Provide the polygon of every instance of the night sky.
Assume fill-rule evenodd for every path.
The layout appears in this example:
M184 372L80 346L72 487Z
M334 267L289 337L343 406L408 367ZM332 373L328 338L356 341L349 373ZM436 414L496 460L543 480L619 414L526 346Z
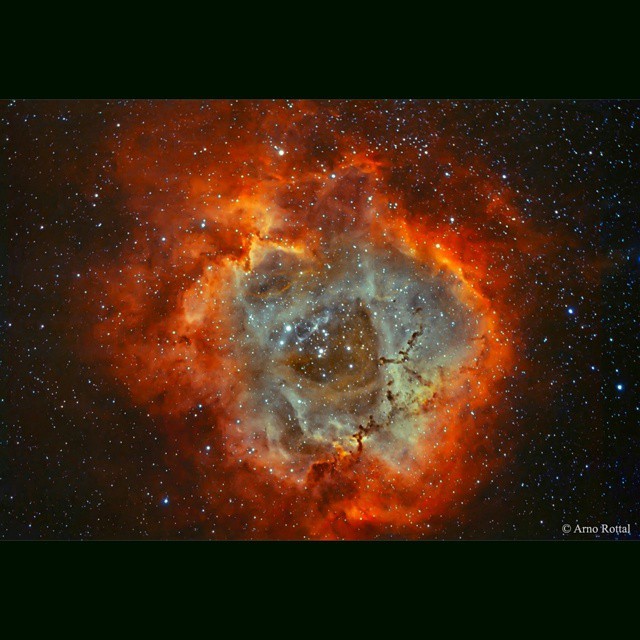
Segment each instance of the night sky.
M277 101L19 101L2 102L2 192L4 196L2 446L0 462L0 536L5 539L517 539L635 539L639 537L640 461L639 437L640 101L427 101L421 100ZM630 532L601 529L630 525Z

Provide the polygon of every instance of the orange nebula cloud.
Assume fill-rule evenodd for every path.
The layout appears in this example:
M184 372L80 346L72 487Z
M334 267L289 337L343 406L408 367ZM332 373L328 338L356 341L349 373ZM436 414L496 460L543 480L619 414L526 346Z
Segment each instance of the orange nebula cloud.
M133 228L117 262L100 271L87 303L100 319L86 332L108 374L120 382L134 403L160 419L177 448L176 465L196 475L207 508L185 509L184 518L207 524L214 513L228 528L211 528L211 537L349 539L430 536L450 519L464 519L465 506L510 456L501 433L510 410L505 388L516 367L522 317L512 272L543 247L544 239L520 215L507 188L479 163L465 164L436 136L428 146L380 143L383 118L372 102L354 103L346 115L333 104L216 101L209 104L172 102L140 105L140 121L126 124L120 142L114 145L114 179L126 197Z

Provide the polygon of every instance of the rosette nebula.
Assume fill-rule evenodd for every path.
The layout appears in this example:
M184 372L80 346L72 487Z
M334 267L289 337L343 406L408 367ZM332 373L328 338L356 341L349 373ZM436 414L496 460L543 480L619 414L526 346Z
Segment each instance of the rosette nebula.
M4 490L9 537L76 538L295 539L561 538L564 524L633 521L638 487L636 389L629 360L637 344L638 196L639 105L608 102L288 101L13 102L5 104L13 259L9 263L11 301L5 326L17 355L9 385L14 470Z

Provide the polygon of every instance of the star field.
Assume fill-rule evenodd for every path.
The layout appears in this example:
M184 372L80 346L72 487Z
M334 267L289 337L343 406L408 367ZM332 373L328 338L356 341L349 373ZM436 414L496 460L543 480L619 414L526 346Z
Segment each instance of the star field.
M640 104L626 101L210 101L5 101L1 108L6 230L3 325L4 363L0 535L5 539L637 539L640 493L638 363L640 240ZM631 533L569 534L562 526L630 524Z

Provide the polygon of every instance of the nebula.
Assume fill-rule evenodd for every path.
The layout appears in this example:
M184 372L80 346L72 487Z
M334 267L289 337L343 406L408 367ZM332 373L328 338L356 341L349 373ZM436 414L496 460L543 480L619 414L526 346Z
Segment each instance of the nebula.
M177 443L177 455L207 497L207 507L194 516L205 523L212 512L235 522L234 532L214 531L213 537L356 539L387 537L424 537L452 518L463 517L465 505L508 459L510 447L501 435L512 409L503 392L517 365L524 297L514 286L514 269L526 269L545 246L546 238L519 214L509 189L478 160L466 164L437 136L428 146L381 147L367 129L337 125L333 103L213 101L203 107L194 103L166 103L144 113L146 118L128 123L114 148L113 175L135 220L130 237L111 264L96 266L94 286L75 301L97 320L84 328L86 357L120 384L133 403L155 416ZM375 118L376 102L352 104L355 116ZM199 428L191 428L194 411L199 417Z
M5 463L0 494L0 537L7 539L320 540L621 539L638 538L638 339L640 102L618 100L11 100L0 103L6 221L4 340Z

